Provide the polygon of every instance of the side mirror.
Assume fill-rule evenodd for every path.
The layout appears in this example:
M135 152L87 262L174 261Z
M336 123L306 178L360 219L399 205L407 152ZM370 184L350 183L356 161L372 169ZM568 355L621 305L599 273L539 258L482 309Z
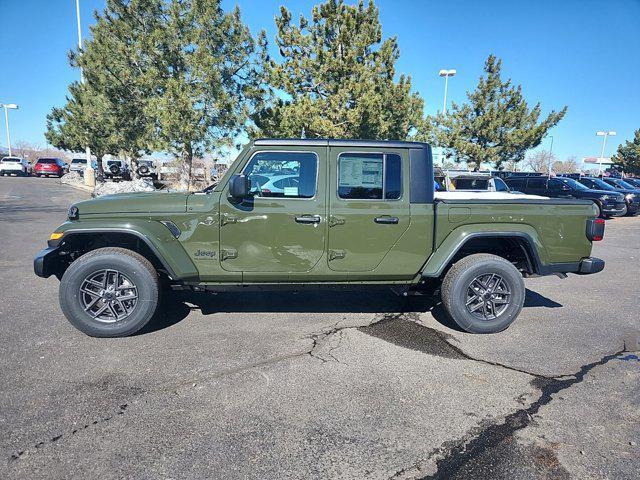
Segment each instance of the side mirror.
M244 175L233 175L230 180L229 185L229 195L236 199L242 199L248 197L250 192L251 184L250 179Z

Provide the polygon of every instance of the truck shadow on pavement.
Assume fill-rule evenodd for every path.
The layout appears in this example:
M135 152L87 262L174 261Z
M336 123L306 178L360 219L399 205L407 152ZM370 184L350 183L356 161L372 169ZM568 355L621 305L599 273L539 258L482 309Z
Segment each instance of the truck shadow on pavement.
M364 313L380 314L393 313L430 313L437 322L450 329L461 331L445 312L438 296L426 295L403 297L397 295L390 290L363 291L362 290L348 291L344 290L334 291L312 290L314 291L258 292L228 292L220 293L182 292L163 291L163 299L153 319L138 334L145 334L171 327L184 319L194 310L199 310L204 316L219 313ZM524 308L561 308L561 304L538 293L528 289Z

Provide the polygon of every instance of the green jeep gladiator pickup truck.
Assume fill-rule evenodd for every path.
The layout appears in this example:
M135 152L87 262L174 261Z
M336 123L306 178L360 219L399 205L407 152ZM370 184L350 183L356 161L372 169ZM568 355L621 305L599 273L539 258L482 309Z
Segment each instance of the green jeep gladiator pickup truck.
M523 277L567 273L588 274L602 271L605 262L590 256L593 241L602 240L604 225L592 201L538 198L490 199L435 199L431 150L429 144L413 142L299 139L263 139L250 142L218 184L196 193L156 192L112 195L80 202L69 207L68 220L52 233L47 247L34 258L35 273L44 278L54 275L61 280L59 297L62 310L73 326L92 336L124 336L138 331L154 316L162 286L214 291L254 288L344 288L389 286L407 290L439 285L443 304L451 318L466 332L489 333L503 330L518 316L526 297Z

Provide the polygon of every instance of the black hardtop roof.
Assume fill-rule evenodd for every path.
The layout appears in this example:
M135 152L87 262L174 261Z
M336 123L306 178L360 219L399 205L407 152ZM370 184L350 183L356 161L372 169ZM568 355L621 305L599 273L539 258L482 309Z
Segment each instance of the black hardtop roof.
M254 140L253 144L257 146L321 146L360 147L405 148L424 149L429 148L429 144L422 142L396 141L376 140L340 139L309 139L263 138Z

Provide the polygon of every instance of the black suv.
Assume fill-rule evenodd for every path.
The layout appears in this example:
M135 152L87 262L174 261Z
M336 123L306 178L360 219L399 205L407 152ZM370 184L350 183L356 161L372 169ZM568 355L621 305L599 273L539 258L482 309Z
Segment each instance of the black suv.
M640 208L640 189L636 188L632 185L628 185L629 188L625 188L621 185L617 187L602 179L591 177L582 177L577 180L587 187L591 189L606 190L621 193L625 196L625 201L627 205L627 215L635 215Z
M560 177L554 178L548 178L545 176L513 176L505 179L506 183L511 189L520 191L526 194L538 195L550 197L563 198L574 198L591 200L595 202L599 209L600 215L605 217L612 216L621 216L626 214L627 208L624 195L620 193L606 190L596 190L590 189L573 179Z

